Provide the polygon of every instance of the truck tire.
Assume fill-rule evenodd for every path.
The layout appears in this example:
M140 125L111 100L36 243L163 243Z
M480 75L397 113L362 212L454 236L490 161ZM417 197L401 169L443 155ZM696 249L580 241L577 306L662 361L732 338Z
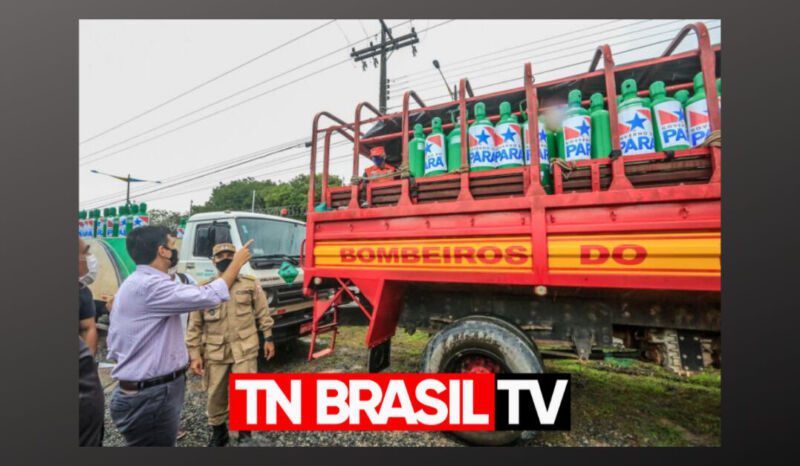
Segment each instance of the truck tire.
M519 328L499 318L488 316L471 316L456 321L444 328L430 339L423 353L420 372L434 373L441 372L484 372L507 373L543 373L543 364L539 352L532 340ZM514 442L520 438L522 431L454 431L452 434L468 443L491 446L505 445Z

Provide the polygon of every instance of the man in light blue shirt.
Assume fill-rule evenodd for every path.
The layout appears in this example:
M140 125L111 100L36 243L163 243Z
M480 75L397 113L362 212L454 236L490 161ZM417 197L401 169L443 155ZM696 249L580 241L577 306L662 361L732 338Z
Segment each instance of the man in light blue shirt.
M111 375L120 382L111 396L110 415L129 446L174 446L184 398L186 369L188 358L181 321L183 314L199 309L212 308L229 299L229 289L235 281L240 269L250 258L249 243L237 251L226 273L207 285L199 286L175 283L166 272L178 262L178 252L175 248L175 239L164 226L145 226L133 230L126 239L126 249L137 266L137 270L124 281L114 299L114 310L111 314L107 341L110 359L118 361Z

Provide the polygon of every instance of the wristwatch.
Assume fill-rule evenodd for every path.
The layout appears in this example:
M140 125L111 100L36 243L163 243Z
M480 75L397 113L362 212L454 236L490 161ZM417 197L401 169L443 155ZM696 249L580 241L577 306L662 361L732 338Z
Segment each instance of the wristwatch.
M265 342L273 342L273 336L271 335L266 337L265 338Z

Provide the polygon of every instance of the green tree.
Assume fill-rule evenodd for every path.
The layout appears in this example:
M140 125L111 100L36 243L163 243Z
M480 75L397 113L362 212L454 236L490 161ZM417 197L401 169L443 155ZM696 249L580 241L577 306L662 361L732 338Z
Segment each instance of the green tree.
M155 225L164 225L172 231L174 231L178 228L182 214L178 212L160 209L153 209L148 211L148 213L150 220L150 224Z
M305 212L307 205L309 175L299 175L286 182L276 182L269 180L257 181L252 178L247 178L220 185L214 188L208 201L203 205L198 206L192 211L199 212L230 210L239 210L250 211L254 189L256 192L255 210L259 212L265 212L271 214L279 214L281 209L286 208L290 217L305 221ZM344 183L341 178L331 175L329 179L329 186L340 186ZM321 175L317 175L315 184L317 196L316 202L319 202L321 190Z
M253 199L253 191L256 192L255 209L262 209L265 207L262 197L260 193L276 184L270 180L258 181L250 177L226 183L221 183L213 189L209 200L203 205L196 206L193 210L193 213L202 212L232 210L243 210L250 211Z

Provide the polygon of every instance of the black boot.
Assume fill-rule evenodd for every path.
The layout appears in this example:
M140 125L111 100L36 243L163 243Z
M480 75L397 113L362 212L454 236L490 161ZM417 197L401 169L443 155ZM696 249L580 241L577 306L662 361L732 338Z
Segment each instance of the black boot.
M216 426L212 426L213 430L208 446L211 447L223 447L227 445L229 441L229 436L227 427L225 423Z
M251 431L239 431L238 440L237 438L237 443L242 443L248 441L252 439L252 435Z

